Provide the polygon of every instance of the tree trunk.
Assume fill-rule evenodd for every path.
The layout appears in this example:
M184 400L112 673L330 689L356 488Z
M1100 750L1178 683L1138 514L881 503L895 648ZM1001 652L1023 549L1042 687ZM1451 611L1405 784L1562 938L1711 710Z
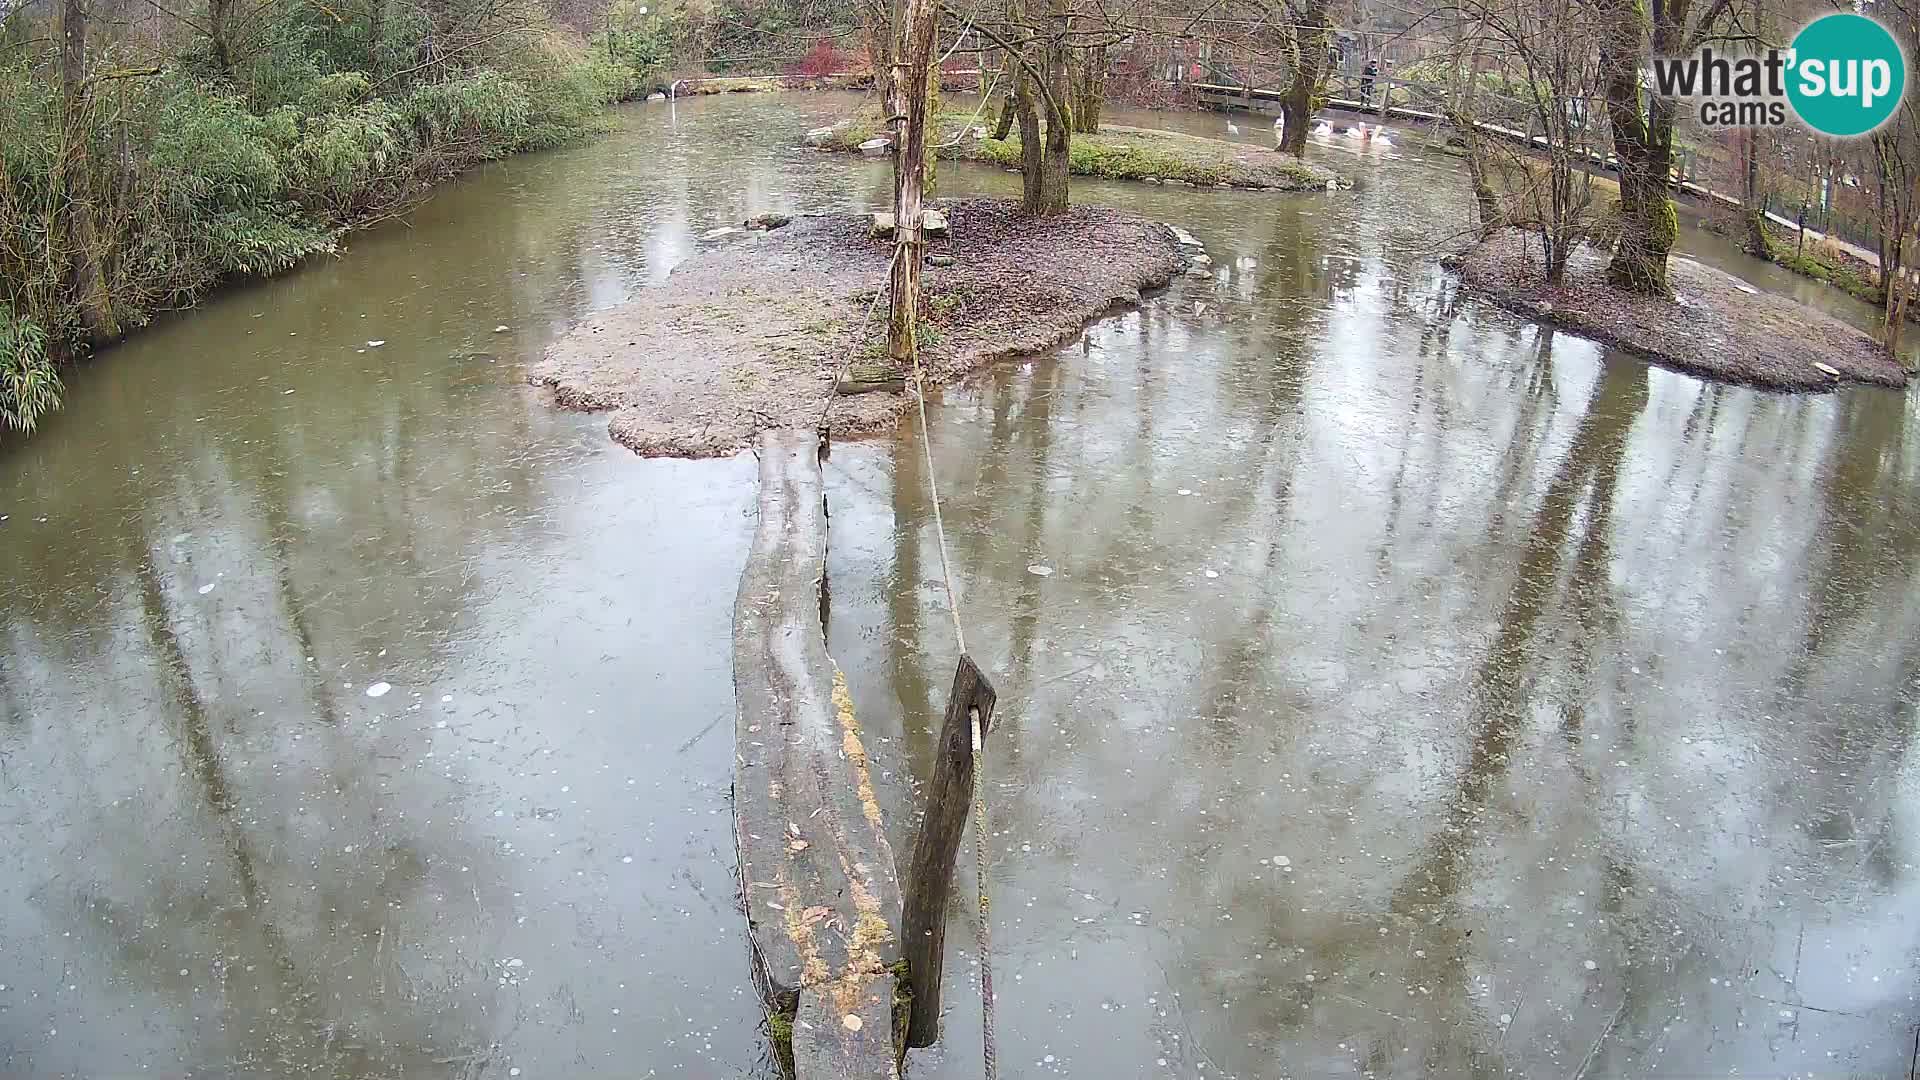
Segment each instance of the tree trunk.
M1004 141L1010 136L1016 117L1016 94L1013 86L1004 92L997 120L991 136L995 139ZM1015 71L1011 77L1017 83L1020 77Z
M1870 136L1879 182L1877 196L1881 300L1883 312L1882 339L1890 350L1896 349L1900 337L1910 285L1906 272L1907 237L1913 226L1913 208L1920 199L1920 175L1909 183L1908 176L1911 165L1901 157L1900 135L1898 126L1890 126Z
M1042 95L1046 108L1046 130L1036 204L1029 209L1036 215L1053 215L1065 212L1068 206L1069 192L1068 166L1073 128L1070 59L1063 37L1056 36L1044 45L1044 70L1050 92ZM1061 36L1067 32L1070 18L1062 0L1055 0L1054 9Z
M231 31L234 0L208 0L208 26L211 54L218 74L223 78L230 78L233 73L233 51L231 39Z
M1292 31L1294 37L1292 81L1282 101L1283 129L1280 150L1304 159L1315 99L1323 73L1328 49L1330 0L1307 0L1298 24Z
M1070 61L1065 41L1072 17L1063 0L1052 0L1049 6L1047 32L1031 38L1019 61L1015 89L1016 114L1021 134L1024 213L1035 216L1049 216L1066 211L1069 193L1068 168L1072 129ZM1010 23L1020 21L1014 8L1018 5L1010 5Z
M1897 355L1906 315L1906 307L1910 291L1909 283L1905 279L1905 261L1903 257L1897 260L1896 275L1886 278L1887 284L1882 339L1889 352ZM1896 247L1904 253L1907 238L1903 237Z
M80 0L64 0L62 10L62 86L70 114L75 111L82 97L86 73L86 10Z
M1484 241L1500 228L1508 223L1502 210L1500 201L1492 186L1486 164L1484 145L1470 115L1454 113L1449 118L1449 122L1459 133L1465 145L1468 173L1475 201L1480 238Z
M369 67L376 81L386 76L383 47L385 20L385 0L369 0ZM610 18L608 32L609 57L613 56L615 36Z
M1064 107L1054 111L1048 121L1039 190L1039 201L1032 211L1039 215L1052 215L1066 212L1069 204L1069 163L1071 132L1071 117ZM1055 83L1064 91L1065 79L1060 79Z
M896 42L896 61L890 69L890 97L899 107L889 115L899 116L895 138L895 181L894 200L896 252L890 270L889 358L903 368L913 363L917 356L917 323L920 271L926 248L922 228L922 202L927 179L929 82L937 5L935 0L907 0Z
M1106 46L1085 49L1076 83L1073 106L1073 131L1090 134L1098 132L1103 104L1108 62Z
M1610 25L1599 49L1605 84L1606 105L1620 168L1620 236L1608 270L1610 284L1626 291L1648 295L1666 295L1667 260L1678 237L1677 211L1669 193L1672 166L1673 102L1650 93L1643 112L1640 73L1650 29L1645 0L1610 0ZM1680 4L1664 5L1654 0L1653 47L1673 52L1676 46L1673 19L1685 17Z
M1747 129L1744 136L1743 213L1746 229L1746 247L1749 253L1759 258L1772 260L1772 242L1766 230L1765 211L1760 194L1758 136L1757 129Z
M1019 127L1022 164L1021 168L1023 185L1022 208L1027 213L1037 215L1044 213L1041 183L1045 150L1039 116L1036 105L1033 79L1023 66L1016 70L1013 101Z

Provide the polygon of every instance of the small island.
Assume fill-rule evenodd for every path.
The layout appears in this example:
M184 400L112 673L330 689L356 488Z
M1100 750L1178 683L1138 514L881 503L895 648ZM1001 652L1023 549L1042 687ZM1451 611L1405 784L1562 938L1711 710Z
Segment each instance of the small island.
M894 242L874 235L869 217L845 214L761 219L750 228L717 230L704 250L625 304L589 319L552 346L527 377L566 408L613 411L609 427L613 439L646 456L711 457L737 452L760 431L779 428L830 429L838 435L886 430L913 399L899 390L842 396L838 383L847 363L886 363L886 279ZM1170 226L1118 211L1083 205L1046 218L1024 215L1017 204L993 199L940 202L950 235L931 240L921 296L920 356L930 386L952 381L999 357L1040 352L1069 339L1109 310L1139 302L1142 291L1165 285L1190 264L1192 245Z
M1846 381L1903 388L1909 377L1899 361L1868 333L1788 297L1759 291L1732 275L1678 255L1671 259L1667 277L1673 295L1663 298L1623 292L1607 282L1607 252L1588 244L1578 245L1569 257L1562 283L1553 286L1544 280L1538 234L1510 227L1498 230L1467 253L1447 261L1469 287L1506 308L1627 351L1659 365L1704 377L1780 390L1823 390Z

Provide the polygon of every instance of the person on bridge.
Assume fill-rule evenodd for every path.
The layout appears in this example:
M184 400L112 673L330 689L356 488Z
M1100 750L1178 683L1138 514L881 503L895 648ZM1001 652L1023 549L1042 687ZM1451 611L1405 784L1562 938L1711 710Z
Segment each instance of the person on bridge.
M1379 73L1379 64L1377 60L1369 60L1364 69L1360 83L1360 97L1363 105L1372 105L1372 96L1376 78Z

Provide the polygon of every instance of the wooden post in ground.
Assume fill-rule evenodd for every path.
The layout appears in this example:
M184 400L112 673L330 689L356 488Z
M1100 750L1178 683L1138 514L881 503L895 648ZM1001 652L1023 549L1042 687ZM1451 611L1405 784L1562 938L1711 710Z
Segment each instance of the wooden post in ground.
M925 816L913 850L904 902L902 953L912 991L906 1043L911 1047L931 1046L938 1036L944 956L944 930L955 861L975 793L972 735L973 718L976 714L983 741L987 732L996 700L996 692L969 656L961 655L936 746L933 778L928 786ZM974 826L986 828L984 820Z
M890 302L887 354L896 365L904 368L912 363L917 353L916 325L920 274L925 248L922 221L922 202L925 185L928 114L928 84L938 7L935 0L906 0L895 39L896 53L890 73L889 98L896 123L894 212L896 249L889 276Z

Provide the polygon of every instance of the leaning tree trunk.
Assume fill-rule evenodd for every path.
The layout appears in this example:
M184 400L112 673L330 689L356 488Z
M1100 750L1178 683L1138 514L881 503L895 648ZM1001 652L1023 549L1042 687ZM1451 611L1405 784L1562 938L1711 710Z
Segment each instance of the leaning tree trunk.
M1016 91L1012 86L1003 95L1002 102L992 134L993 139L1005 141L1010 135L1017 116L1016 101ZM1016 71L1011 77L1017 82L1020 77Z
M1304 159L1315 99L1325 66L1331 29L1328 19L1330 0L1307 0L1297 25L1293 30L1294 38L1292 82L1282 100L1283 128L1280 150Z

